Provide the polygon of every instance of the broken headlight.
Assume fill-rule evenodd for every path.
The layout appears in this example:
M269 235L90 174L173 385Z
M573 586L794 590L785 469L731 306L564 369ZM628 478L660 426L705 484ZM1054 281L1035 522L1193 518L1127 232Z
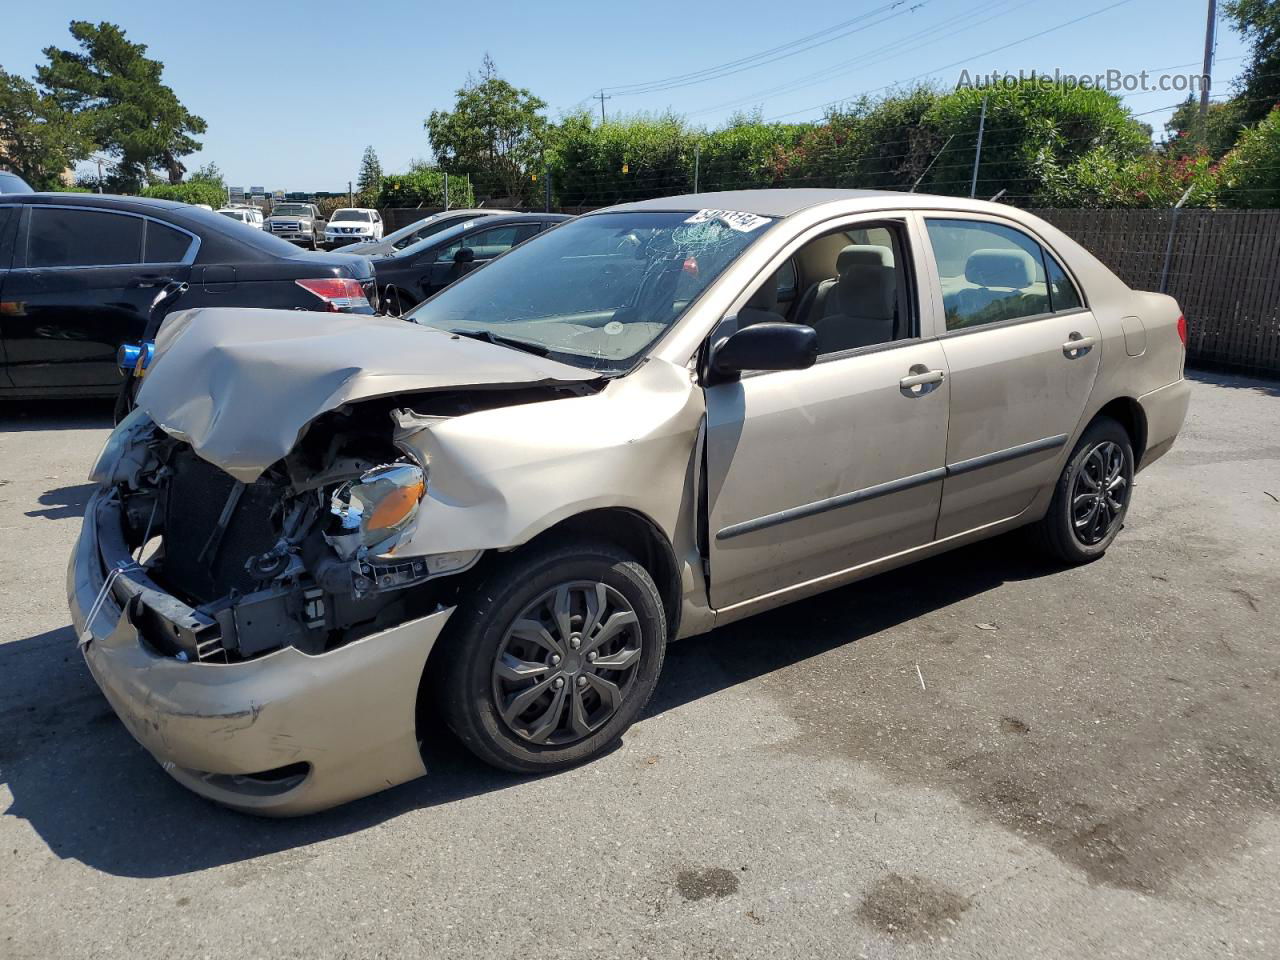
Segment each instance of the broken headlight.
M122 419L109 436L89 473L89 480L100 484L114 481L117 466L134 441L136 432L150 425L150 418L140 408L136 408Z
M338 531L326 537L345 560L364 554L383 555L393 553L401 538L413 530L420 502L425 493L426 477L423 468L415 464L402 462L374 467L356 479L339 485L330 496L330 513L337 521Z

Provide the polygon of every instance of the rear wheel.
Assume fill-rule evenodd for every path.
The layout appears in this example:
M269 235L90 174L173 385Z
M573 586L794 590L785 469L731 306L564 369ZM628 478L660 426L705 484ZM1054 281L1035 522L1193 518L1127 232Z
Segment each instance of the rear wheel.
M609 544L581 541L520 556L498 569L459 606L429 680L450 727L471 751L491 765L518 772L550 772L593 759L613 744L633 723L655 689L664 656L667 624L658 591L648 572L633 558Z
M1036 529L1042 544L1051 555L1067 563L1078 564L1088 562L1103 555L1123 526L1131 496L1134 472L1134 458L1130 436L1118 422L1108 417L1098 417L1086 430L1074 449L1061 474L1049 510Z

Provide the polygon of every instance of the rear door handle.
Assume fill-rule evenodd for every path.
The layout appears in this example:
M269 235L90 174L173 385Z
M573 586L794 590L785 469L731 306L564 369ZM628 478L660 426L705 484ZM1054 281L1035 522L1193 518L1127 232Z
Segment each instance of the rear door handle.
M900 389L909 397L921 397L931 391L928 388L941 383L945 380L945 371L923 369L923 372L913 373L900 380ZM910 368L913 370L922 369L920 366Z
M1096 343L1096 338L1083 336L1076 332L1069 334L1069 340L1061 346L1065 356L1070 359L1076 359L1085 355Z
M172 277L158 274L145 274L134 277L128 285L133 288L150 288L162 286L174 281Z

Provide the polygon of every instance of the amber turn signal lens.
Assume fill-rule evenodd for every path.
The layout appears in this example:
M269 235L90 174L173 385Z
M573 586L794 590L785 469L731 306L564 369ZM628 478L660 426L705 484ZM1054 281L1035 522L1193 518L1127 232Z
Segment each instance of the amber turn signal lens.
M393 529L408 519L415 510L425 491L425 486L421 480L409 486L392 488L385 492L377 501L372 512L365 521L366 528L371 532L386 529Z

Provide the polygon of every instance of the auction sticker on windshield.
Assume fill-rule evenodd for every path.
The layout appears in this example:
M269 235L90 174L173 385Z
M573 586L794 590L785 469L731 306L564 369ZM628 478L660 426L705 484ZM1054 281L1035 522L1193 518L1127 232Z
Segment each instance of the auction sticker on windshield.
M685 223L693 224L717 220L724 223L732 229L741 232L751 232L770 222L769 218L745 212L719 209L702 209L687 219Z

